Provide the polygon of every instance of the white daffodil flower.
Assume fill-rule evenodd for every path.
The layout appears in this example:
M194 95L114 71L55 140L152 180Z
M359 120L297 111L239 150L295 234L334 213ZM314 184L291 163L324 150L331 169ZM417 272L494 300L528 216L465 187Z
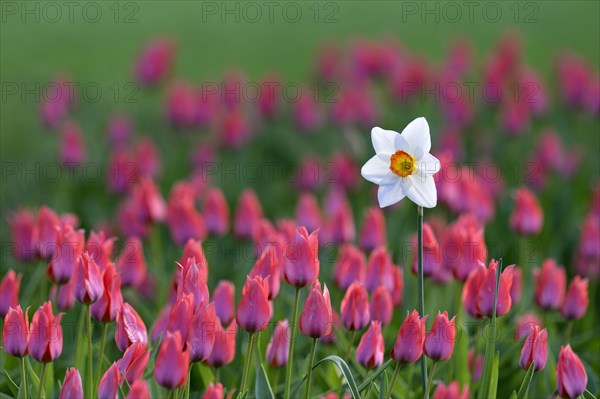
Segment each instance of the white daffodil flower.
M367 180L380 186L378 190L378 200L381 208L395 204L406 196L419 206L430 208L436 207L437 201L437 193L433 175L440 170L440 161L430 154L431 144L429 125L424 117L419 117L408 124L401 134L378 127L373 128L371 132L372 143L376 153L361 169L361 175Z

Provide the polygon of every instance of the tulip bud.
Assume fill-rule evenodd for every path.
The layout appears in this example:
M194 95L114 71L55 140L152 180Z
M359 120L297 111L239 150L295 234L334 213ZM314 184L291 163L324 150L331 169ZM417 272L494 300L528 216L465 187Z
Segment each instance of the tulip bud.
M341 327L340 317L338 313L333 309L332 310L332 328L330 334L329 334L325 336L320 339L320 342L327 345L328 344L333 344L337 342L337 338L336 331L339 331Z
M143 282L146 276L146 261L144 255L142 241L137 237L133 236L128 238L122 251L116 263L116 267L121 277L122 287L139 287Z
M198 263L197 265L195 258L188 258L185 267L179 264L176 276L176 284L177 288L176 297L178 299L187 294L193 295L192 296L193 311L202 304L208 302L209 298L209 293L206 281L201 275L206 275L206 271L202 269Z
M383 363L384 353L384 340L381 331L381 327L379 321L372 321L371 325L364 335L361 338L356 350L356 359L362 366L368 369L378 368Z
M215 333L217 326L221 322L217 319L214 302L205 306L201 306L197 311L192 320L186 339L187 346L189 349L191 362L201 361L207 359L213 349L215 338Z
M386 242L386 229L383 211L377 207L372 207L367 210L362 227L360 231L359 238L360 247L365 251L371 251L380 246L385 246Z
M118 312L116 320L117 327L115 333L115 342L118 348L123 352L136 341L146 345L148 343L146 326L139 315L130 304L124 303L120 311Z
M211 382L208 386L202 397L202 399L223 399L224 397L224 393L223 386L220 382L215 384Z
M269 243L259 256L253 268L250 272L249 276L253 278L257 276L261 276L266 279L268 276L269 300L273 300L278 295L280 288L280 273L281 267L276 249L274 245L269 245Z
M426 324L427 316L419 317L418 311L414 310L410 313L407 312L407 317L403 322L399 330L396 341L391 351L391 357L397 362L403 364L414 363L420 358L423 352L423 344L425 340L426 332Z
M355 229L353 216L351 207L346 198L343 199L334 210L333 210L328 229L331 235L330 238L333 243L345 243L353 241L355 236Z
M325 284L321 293L321 285L317 280L311 288L299 319L299 328L302 333L312 338L320 338L331 333L332 325L332 312L329 292Z
M344 326L351 331L356 331L361 329L369 323L371 319L367 292L362 283L358 282L354 282L347 290L341 303L341 316Z
M540 330L539 326L534 326L530 333L525 340L521 353L520 362L520 366L526 371L533 362L534 365L534 371L537 372L543 369L545 366L547 358L547 333L546 329Z
M452 381L447 387L441 382L439 383L433 396L433 399L469 399L469 389L468 385L464 386L462 392L460 392L460 387L457 381Z
M516 324L515 335L515 341L519 341L523 338L527 336L532 332L535 327L542 328L542 322L537 316L532 313L526 313L521 316L517 318Z
M217 285L213 293L213 299L217 316L224 325L228 325L234 318L234 310L235 288L233 283L227 280L222 280Z
M301 226L297 228L295 236L293 240L286 248L284 267L284 279L291 285L295 287L300 288L313 283L317 281L319 273L320 265L318 257L318 230L314 231L309 235L305 227Z
M266 356L267 360L272 367L285 367L288 362L288 355L290 343L290 328L287 320L283 320L278 322L273 334L272 338L266 349Z
M27 355L28 349L29 322L28 315L28 307L26 310L24 315L19 304L15 307L10 307L4 321L2 336L2 343L5 351L12 356L21 357Z
M439 312L433 324L424 341L423 350L428 357L435 361L446 360L451 357L453 350L456 336L455 321L455 317L450 320L449 321L447 312L445 310L443 313Z
M98 399L118 399L118 393L119 387L121 383L121 376L118 369L116 362L113 362L111 366L106 370L99 383L98 388Z
M125 398L126 399L151 399L148 383L144 380L137 380L131 385L131 389Z
M172 188L167 207L167 223L169 227L173 241L177 245L182 245L189 239L198 238L203 239L206 235L206 230L203 217L195 207L195 194L193 186L186 182L178 182Z
M561 397L572 399L578 397L584 393L586 389L588 377L584 366L578 356L574 353L569 344L565 347L561 347L556 368L557 390Z
M90 258L87 252L84 252L77 263L75 270L76 279L75 288L75 296L80 302L88 305L97 301L104 294L104 287L101 273L93 258Z
M522 294L522 282L523 284L522 269L520 268L516 267L513 269L512 284L510 290L510 294L512 303L516 305L520 302Z
M452 248L456 250L452 251L443 251L445 266L453 271L454 277L464 282L471 271L475 269L479 264L479 262L486 263L487 255L487 249L484 238L484 227L473 214L467 214L462 216L450 226L443 248Z
M27 209L17 210L13 215L10 216L9 221L11 232L12 244L12 248L15 258L21 261L26 262L33 260L36 255L34 238L35 222L33 214Z
M189 364L189 353L187 349L183 350L183 342L179 330L173 333L167 332L160 346L156 360L153 373L156 380L161 386L170 389L174 389L183 386L187 379Z
M474 349L470 349L468 355L468 364L471 375L474 382L478 381L481 378L483 365L483 358L481 355L477 355Z
M546 259L542 264L541 269L539 268L534 269L535 292L534 295L536 304L542 308L547 310L554 309L558 309L563 302L563 299L565 295L566 277L564 268L558 266L554 260L550 259Z
M321 211L316 197L310 193L302 193L298 201L296 209L296 224L307 227L307 230L313 231L319 228L322 223Z
M368 260L366 275L365 286L370 293L374 292L377 287L382 286L386 287L391 293L394 291L394 281L392 268L393 268L391 259L385 247L377 247L371 254Z
M62 328L60 324L63 314L59 313L56 317L53 315L51 302L47 301L36 311L31 321L28 348L29 355L39 362L45 363L54 361L61 354L63 345L63 335Z
M384 286L379 286L372 295L370 306L370 311L371 319L379 321L383 325L389 324L392 318L393 312L393 306L392 297L388 290Z
M184 266L184 271L187 271L188 267L188 261L191 257L196 261L192 263L198 267L199 274L198 278L206 283L208 280L208 264L200 241L192 239L190 239L185 243L184 251L181 257L178 262L180 265Z
M217 188L212 188L207 191L204 203L203 215L206 227L209 234L222 235L226 234L229 227L229 213L230 211L226 200L221 190Z
M0 317L4 318L7 314L12 306L14 308L19 305L19 301L18 296L20 286L21 278L21 274L17 275L14 270L9 270L4 277L0 283Z
M75 368L69 368L66 372L64 380L59 395L59 399L80 399L84 397L81 377L79 371Z
M586 311L589 303L588 292L588 279L583 279L579 276L575 276L570 285L564 300L561 306L561 313L566 319L575 320L582 318Z
M142 379L145 370L150 356L150 352L147 348L147 344L142 344L137 342L127 348L121 359L119 359L116 363L119 373L122 374L130 385L136 381Z
M491 260L489 268L485 272L484 276L478 289L477 298L477 308L479 316L487 317L491 317L494 309L494 295L496 284L496 273L498 264L495 260ZM500 282L498 286L498 294L496 308L496 317L504 316L510 309L512 304L512 300L510 295L510 291L512 283L512 276L514 265L510 265L503 270L500 277Z
M54 285L51 289L50 297L54 297L56 290L58 290L58 295L57 304L59 309L65 311L69 310L74 306L75 300L75 296L74 292L75 288L75 276L73 276L68 282L59 286Z
M123 299L121 291L121 281L120 277L117 273L115 267L111 262L106 267L103 274L103 279L104 291L100 299L92 304L91 307L92 316L97 320L104 323L116 320L118 311L120 310L123 304Z
M254 191L250 189L246 189L241 195L239 199L236 211L234 223L234 231L236 236L240 238L250 238L257 222L262 219L263 215L261 204Z
M261 275L251 278L248 276L242 291L242 298L239 303L237 308L236 317L237 324L243 329L251 333L261 331L266 328L272 316L271 306L268 299L269 291L269 278L263 279Z
M232 362L235 355L235 349L237 330L237 325L234 319L229 326L225 330L221 325L221 323L215 323L215 339L213 348L210 355L206 361L207 364L212 367L222 367Z
M543 223L543 211L533 192L525 188L519 188L515 195L515 207L510 218L510 224L512 229L519 234L526 235L531 235L539 233L541 231Z
M41 258L46 259L51 259L57 249L59 238L59 229L61 225L58 215L51 209L46 206L42 206L38 214L37 224L33 233L38 245L37 249Z
M334 266L334 274L333 279L337 286L343 290L346 290L350 285L356 281L363 283L365 281L366 269L366 264L365 255L357 248L351 244L343 244L341 247L339 257Z
M144 47L136 63L135 72L137 80L144 84L150 85L157 84L167 76L170 72L173 64L176 47L174 43L169 39L164 38L160 38L147 43Z
M98 233L92 231L86 245L85 249L91 258L93 258L101 271L103 271L110 261L110 259L113 254L113 249L116 237L107 238L104 232L102 231Z
M71 278L83 252L84 244L84 230L79 230L75 231L72 227L67 225L59 231L57 249L53 255L48 266L47 274L51 281L59 285L68 282Z
M194 302L192 294L185 294L180 298L178 299L172 307L168 320L166 330L168 332L174 333L175 331L179 332L184 343L191 324L194 311Z
M393 266L391 269L392 273L393 288L391 292L390 292L392 296L392 300L394 307L399 307L402 305L403 293L404 282L403 277L403 269L397 266Z

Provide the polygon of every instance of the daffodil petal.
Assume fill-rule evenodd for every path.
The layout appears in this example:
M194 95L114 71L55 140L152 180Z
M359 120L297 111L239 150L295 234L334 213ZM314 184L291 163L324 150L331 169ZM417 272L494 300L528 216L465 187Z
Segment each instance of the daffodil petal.
M416 175L410 179L413 183L407 191L406 196L418 205L427 208L434 208L437 204L437 191L433 177L425 178Z
M410 149L414 151L420 147L424 153L428 153L431 149L431 142L429 126L425 118L423 117L419 117L414 120L407 125L401 134L404 139L408 142Z
M365 163L361 169L361 175L367 180L371 182L376 184L380 184L381 180L390 172L389 168L389 164L384 161L377 155L375 155Z
M441 165L440 161L434 156L429 153L425 153L417 162L417 168L419 172L423 175L431 176L440 171Z
M383 153L384 154L391 154L395 152L396 145L395 144L396 139L399 135L397 132L383 129L379 127L374 127L371 132L371 137L373 146L377 154Z
M392 205L398 202L403 199L406 195L403 184L400 179L396 184L390 185L381 185L378 190L378 198L379 206L382 208Z

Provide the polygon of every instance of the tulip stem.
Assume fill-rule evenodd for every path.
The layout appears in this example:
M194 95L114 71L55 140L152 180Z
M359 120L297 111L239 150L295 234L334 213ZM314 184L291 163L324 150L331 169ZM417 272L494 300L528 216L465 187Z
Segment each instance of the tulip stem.
M240 394L244 394L247 390L247 380L252 357L253 353L253 346L255 339L256 334L252 332L249 332L249 339L244 367L241 383L240 390Z
M297 321L297 315L299 298L300 288L295 286L295 296L292 316L290 336L290 340L291 340L288 353L288 360L284 399L290 399L290 389L292 376L293 360L294 351L293 350L295 342L295 333Z
M104 358L105 343L107 334L108 324L109 323L103 323L101 339L99 357L98 364L95 381L95 386L98 386L98 382L99 384L101 370L103 369L102 365Z
M425 398L428 399L430 396L430 392L433 379L433 378L437 364L437 361L434 361L432 365L431 372L429 376L426 388L425 394Z
M424 287L423 264L423 206L417 206L418 214L418 285L417 289L418 293L418 303L419 313L422 318L424 315ZM421 379L422 389L425 396L427 376L427 368L425 356L422 356L420 360L421 366Z
M393 388L399 373L399 371L401 367L401 363L397 362L393 373L392 378L390 385L388 389L388 394L387 392L386 398L389 399L392 397Z
M39 384L37 398L41 398L45 397L44 386L45 379L47 367L48 363L44 362L43 364L42 362L42 369Z
M305 394L304 398L309 399L310 397L310 393L311 381L313 365L317 342L318 338L313 339L310 355L310 359L308 363L307 374L307 382Z
M567 324L565 337L564 338L564 343L565 345L569 343L572 334L573 328L574 320L569 320Z
M220 367L216 367L215 369L214 380L215 384L219 383L220 377Z
M190 379L191 381L192 368L194 364L195 363L191 363L189 368L188 373L187 379L185 387L185 394L184 398L187 399L189 399L190 395L190 386L191 384Z
M93 366L93 362L92 339L92 332L91 309L91 305L87 304L87 329L88 363L88 373L87 371L88 379L88 397L94 399Z
M356 335L356 331L354 329L351 333L350 338L349 336L348 347L345 356L345 360L347 363L349 358L350 359L351 354L352 350Z
M20 358L21 368L21 388L23 395L23 399L28 399L27 390L27 382L26 375L25 362L25 358L24 356Z

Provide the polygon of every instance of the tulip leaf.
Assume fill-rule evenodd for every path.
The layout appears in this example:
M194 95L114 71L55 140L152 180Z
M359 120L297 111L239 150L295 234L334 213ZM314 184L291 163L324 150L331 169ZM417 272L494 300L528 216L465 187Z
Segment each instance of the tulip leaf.
M9 388L14 396L15 397L17 397L19 393L19 386L13 381L8 372L9 371L4 370L4 372L7 377L9 384Z
M12 397L7 395L7 394L0 392L0 399L15 399Z
M515 391L514 390L509 398L510 399L517 399L517 392Z
M386 396L388 389L388 385L387 376L385 372L384 371L381 378L381 382L379 388L379 394L378 398L381 399L387 398L386 397Z
M585 390L584 394L583 392L583 397L586 399L596 399L596 396L592 394L589 390Z
M256 375L255 390L255 398L265 398L274 399L274 395L271 387L269 382L263 365L261 364Z
M332 355L324 358L315 363L313 367L313 370L323 363L328 361L334 363L340 370L346 379L348 385L351 391L353 399L361 399L360 392L357 386L354 378L346 362L338 356ZM292 397L298 397L298 391L302 385L306 381L306 377L305 375L295 388L293 392ZM373 380L369 380L362 384L366 386Z
M456 319L456 323L459 335L456 337L454 355L455 377L461 387L469 384L471 378L468 366L468 333L465 322L466 318L466 313L463 305L459 303Z
M363 390L374 380L382 373L393 363L396 362L392 359L390 359L387 361L378 368L374 373L370 374L368 378L362 383L360 385L358 388L359 392Z
M499 352L496 352L493 363L490 378L490 384L488 394L488 399L496 399L498 383L499 365Z
M525 396L528 391L533 377L534 371L534 362L532 362L525 375L517 395L516 396L517 399L524 399Z

